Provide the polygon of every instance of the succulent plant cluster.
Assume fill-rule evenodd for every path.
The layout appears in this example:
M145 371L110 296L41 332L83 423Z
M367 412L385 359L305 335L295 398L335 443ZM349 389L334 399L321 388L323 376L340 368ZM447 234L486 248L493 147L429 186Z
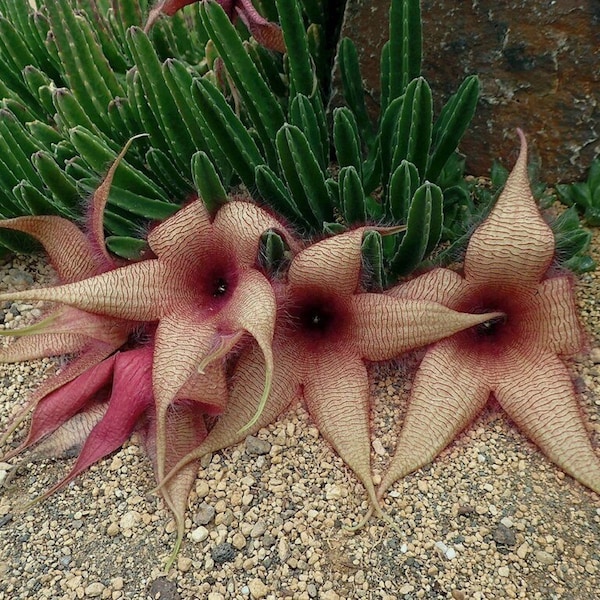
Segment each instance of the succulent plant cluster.
M0 27L11 43L0 44L4 105L0 113L0 143L16 148L0 165L0 241L9 249L22 250L30 237L42 244L59 278L59 285L0 295L0 301L48 301L59 305L47 317L27 328L3 332L19 338L0 351L0 361L13 362L69 353L74 357L59 374L41 384L0 440L4 443L31 412L29 435L3 458L10 459L37 445L81 448L75 465L48 495L138 433L154 467L159 491L175 515L178 533L174 557L184 534L184 513L201 457L236 443L277 419L295 399L301 398L324 437L365 486L371 512L382 514L383 493L399 478L431 461L471 421L492 393L518 426L562 469L600 494L600 462L590 443L563 359L584 345L569 278L551 270L557 241L540 215L528 183L526 142L521 132L521 155L493 209L469 240L462 274L442 267L414 276L442 240L458 244L464 193L456 148L474 110L478 92L477 78L467 78L434 120L431 89L420 75L421 41L419 1L391 0L390 40L382 55L382 102L380 119L373 123L365 106L356 50L350 40L340 42L340 68L347 105L333 110L330 137L324 102L328 80L322 73L324 4L311 1L264 0L259 13L249 0L190 1L162 0L151 9L141 0L104 1L56 0L33 10L28 5L0 0ZM427 345L393 460L378 490L371 475L367 362L391 359ZM81 228L74 224L82 191L92 195ZM563 228L572 241L576 225ZM111 165L99 186L99 174Z

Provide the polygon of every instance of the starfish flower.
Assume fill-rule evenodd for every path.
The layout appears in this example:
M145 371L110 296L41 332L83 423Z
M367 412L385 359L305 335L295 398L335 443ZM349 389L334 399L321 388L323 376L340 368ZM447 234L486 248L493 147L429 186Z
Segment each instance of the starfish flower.
M296 398L303 397L309 412L325 438L365 485L371 504L377 505L370 469L369 404L369 385L365 360L378 361L392 358L409 349L424 345L488 319L490 315L470 315L458 313L434 302L405 299L360 291L362 227L321 241L299 252L290 263L286 284L279 284L279 310L273 343L274 369L271 394L250 431L254 432L274 421ZM263 354L256 346L249 346L242 355L233 376L233 384L226 410L202 444L175 467L173 474L189 461L241 441L248 431L245 426L256 412L265 365Z
M126 342L135 325L122 320L92 314L70 307L63 307L54 311L39 323L21 329L0 331L0 335L14 336L19 338L8 346L0 350L0 362L11 363L66 354L76 354L75 358L57 375L49 379L38 388L25 407L17 414L8 430L0 439L2 444L41 399L109 356ZM71 283L115 269L120 265L106 250L103 229L103 216L112 180L120 159L128 149L130 141L110 168L104 180L92 197L86 220L86 233L69 220L56 216L29 216L0 221L0 227L26 233L34 237L42 244L61 283Z
M261 234L270 228L285 232L282 224L254 204L237 199L222 206L212 222L202 200L196 200L156 227L148 234L148 245L157 258L137 262L70 284L1 295L0 300L45 300L62 303L89 313L138 322L158 322L156 333L152 374L157 423L157 451L159 480L164 476L167 435L165 422L167 409L196 370L226 354L247 331L256 339L265 356L264 389L261 402L268 396L272 371L272 340L276 309L274 292L268 280L255 266Z
M492 394L517 426L559 467L592 490L600 493L600 461L590 442L569 373L562 359L581 350L583 339L570 278L566 276L548 276L548 270L554 257L554 236L541 216L530 191L527 174L527 148L524 134L519 130L521 145L520 155L492 212L473 234L467 249L463 276L446 269L437 269L391 291L390 295L399 298L420 298L437 301L457 310L476 312L498 310L506 316L438 342L428 350L418 370L395 454L378 490L378 498L398 479L433 460L482 409Z
M259 44L269 49L285 53L285 45L282 32L280 27L264 18L255 8L251 0L216 0L232 22L239 18ZM199 1L200 0L161 0L151 9L145 28L146 32L151 28L161 14L171 16L186 6Z

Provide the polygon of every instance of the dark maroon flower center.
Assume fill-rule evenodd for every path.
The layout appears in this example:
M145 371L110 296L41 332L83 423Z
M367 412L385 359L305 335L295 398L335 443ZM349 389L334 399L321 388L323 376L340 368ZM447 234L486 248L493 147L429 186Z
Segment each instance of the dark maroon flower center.
M213 291L212 292L212 296L216 298L223 296L227 293L229 287L229 283L226 278L221 276L217 276L217 278L213 282L212 287Z
M503 315L498 317L491 319L480 324L475 327L476 334L480 337L483 338L491 337L499 334L499 333L505 325L508 319L508 315Z
M318 290L307 289L301 293L295 294L287 308L289 323L293 331L307 342L313 342L318 343L325 340L329 343L339 336L343 336L347 328L349 317L346 305L334 296L325 295Z
M298 316L301 328L307 331L324 334L330 330L335 320L335 315L326 307L320 304L308 304L301 307Z

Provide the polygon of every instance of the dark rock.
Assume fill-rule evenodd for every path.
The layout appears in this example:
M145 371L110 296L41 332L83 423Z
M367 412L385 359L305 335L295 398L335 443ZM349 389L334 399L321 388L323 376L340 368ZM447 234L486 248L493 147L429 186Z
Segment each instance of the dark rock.
M1 527L13 520L13 516L11 513L7 513L7 514L1 517L0 518L0 527Z
M514 546L516 542L515 532L511 529L502 524L499 524L493 533L493 538L496 543L500 545L507 546Z
M211 553L212 558L216 564L222 564L226 562L233 560L236 554L235 548L229 543L223 543L214 547Z
M175 582L170 581L164 577L156 579L152 584L148 596L149 600L180 600L181 596L177 590L177 586Z

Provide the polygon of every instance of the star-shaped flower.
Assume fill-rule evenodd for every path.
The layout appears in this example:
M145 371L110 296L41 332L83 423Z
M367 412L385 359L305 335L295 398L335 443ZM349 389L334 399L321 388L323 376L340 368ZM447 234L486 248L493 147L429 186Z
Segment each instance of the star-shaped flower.
M490 215L473 234L465 256L463 276L446 269L437 269L391 291L393 297L435 300L457 310L474 312L500 310L506 316L438 342L428 350L417 372L405 420L399 436L396 453L378 491L378 498L398 479L433 460L480 412L492 394L514 422L559 467L592 490L600 493L600 460L591 445L568 370L561 358L578 352L584 343L570 277L548 274L553 259L555 244L552 232L539 213L528 184L526 139L520 129L521 153L503 191Z
M196 200L156 227L148 234L148 245L157 258L140 261L70 284L1 295L0 300L45 300L62 303L89 313L140 322L158 322L156 333L152 374L157 417L157 449L159 480L165 474L166 411L193 374L215 358L219 358L236 345L246 331L256 339L265 356L263 403L269 391L272 369L272 341L276 310L275 296L269 280L255 267L261 234L270 229L281 231L293 245L293 241L281 223L257 206L238 198L223 205L212 221L202 201Z
M173 474L190 460L234 444L272 422L298 397L302 397L312 417L325 438L365 485L371 503L378 510L370 468L369 385L365 360L378 361L393 358L409 349L427 344L483 321L490 316L461 314L434 302L408 299L397 299L381 294L360 292L361 246L364 227L320 241L302 251L292 259L285 283L278 290L278 316L273 344L274 370L271 393L263 409L251 427L246 427L257 411L265 364L262 354L256 346L249 347L241 356L233 377L233 385L226 410L202 444L174 469Z
M216 0L233 23L239 17L255 40L266 48L280 52L285 52L285 45L282 32L280 27L264 18L255 8L251 0ZM186 6L202 0L160 0L150 11L145 27L146 32L152 27L161 14L171 16Z

